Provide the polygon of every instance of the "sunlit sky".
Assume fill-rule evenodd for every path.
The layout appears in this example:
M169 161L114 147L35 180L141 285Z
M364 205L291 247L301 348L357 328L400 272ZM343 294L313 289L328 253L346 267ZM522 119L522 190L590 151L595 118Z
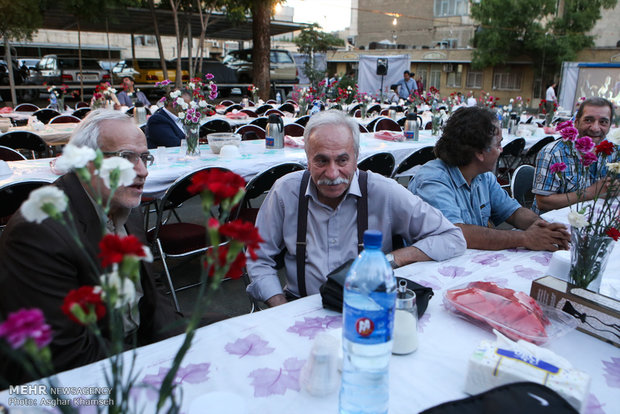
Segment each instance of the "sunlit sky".
M294 21L304 23L317 23L322 26L323 30L327 32L342 30L350 25L350 14L351 0L286 0L285 6L294 7Z

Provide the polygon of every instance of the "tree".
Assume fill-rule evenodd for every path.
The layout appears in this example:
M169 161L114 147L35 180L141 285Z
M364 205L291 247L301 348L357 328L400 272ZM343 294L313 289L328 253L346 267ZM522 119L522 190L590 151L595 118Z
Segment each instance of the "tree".
M0 16L0 35L4 44L4 58L7 63L9 83L11 90L10 96L14 106L16 104L15 81L11 53L9 42L10 39L20 40L25 39L31 39L32 34L42 25L42 15L41 11L43 6L43 0L21 0L19 1L4 1L0 2Z
M340 46L344 44L343 40L331 34L320 31L320 27L317 23L313 23L312 25L306 28L302 29L300 35L295 38L294 42L297 46L299 52L307 55L308 57L304 63L304 72L310 81L312 87L317 88L319 81L325 77L325 72L315 68L315 53L324 53L329 50L333 50L335 46Z
M471 3L471 16L481 24L473 39L475 49L472 64L475 69L505 64L511 59L526 56L530 57L538 74L543 79L545 72L549 78L560 70L563 61L574 60L580 50L593 45L593 37L586 35L601 16L601 9L609 9L615 7L617 0L565 0L561 3L554 0L484 0L477 3Z

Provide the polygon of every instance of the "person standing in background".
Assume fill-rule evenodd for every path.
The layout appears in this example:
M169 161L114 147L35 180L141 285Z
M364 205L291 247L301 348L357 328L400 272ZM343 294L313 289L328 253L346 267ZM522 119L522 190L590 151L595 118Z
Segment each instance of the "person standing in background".
M550 126L557 103L557 98L555 92L556 82L551 82L548 86L546 93L545 103L546 119L546 126Z

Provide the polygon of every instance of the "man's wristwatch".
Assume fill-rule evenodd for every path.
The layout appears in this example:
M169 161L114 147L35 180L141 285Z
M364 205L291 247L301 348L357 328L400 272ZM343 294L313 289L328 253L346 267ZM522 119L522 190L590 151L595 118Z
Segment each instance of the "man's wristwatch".
M394 256L392 253L388 253L387 255L386 253L386 258L393 269L395 269L399 267L395 261Z

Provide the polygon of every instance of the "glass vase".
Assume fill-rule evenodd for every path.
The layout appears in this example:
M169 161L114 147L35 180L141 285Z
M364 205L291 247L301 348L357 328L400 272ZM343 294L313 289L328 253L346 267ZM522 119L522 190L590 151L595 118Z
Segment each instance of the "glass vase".
M367 115L367 109L366 105L360 105L360 111L361 119L365 119Z
M187 145L186 153L187 158L199 158L200 154L199 141L199 132L200 128L199 125L185 125L186 139L186 147Z
M439 128L440 124L439 119L437 119L433 118L432 121L431 128L432 126L432 135L435 136L439 135Z
M598 293L600 288L602 277L612 250L614 246L612 237L606 236L594 235L583 229L571 228L571 263L569 275L571 283L578 287L593 291Z

